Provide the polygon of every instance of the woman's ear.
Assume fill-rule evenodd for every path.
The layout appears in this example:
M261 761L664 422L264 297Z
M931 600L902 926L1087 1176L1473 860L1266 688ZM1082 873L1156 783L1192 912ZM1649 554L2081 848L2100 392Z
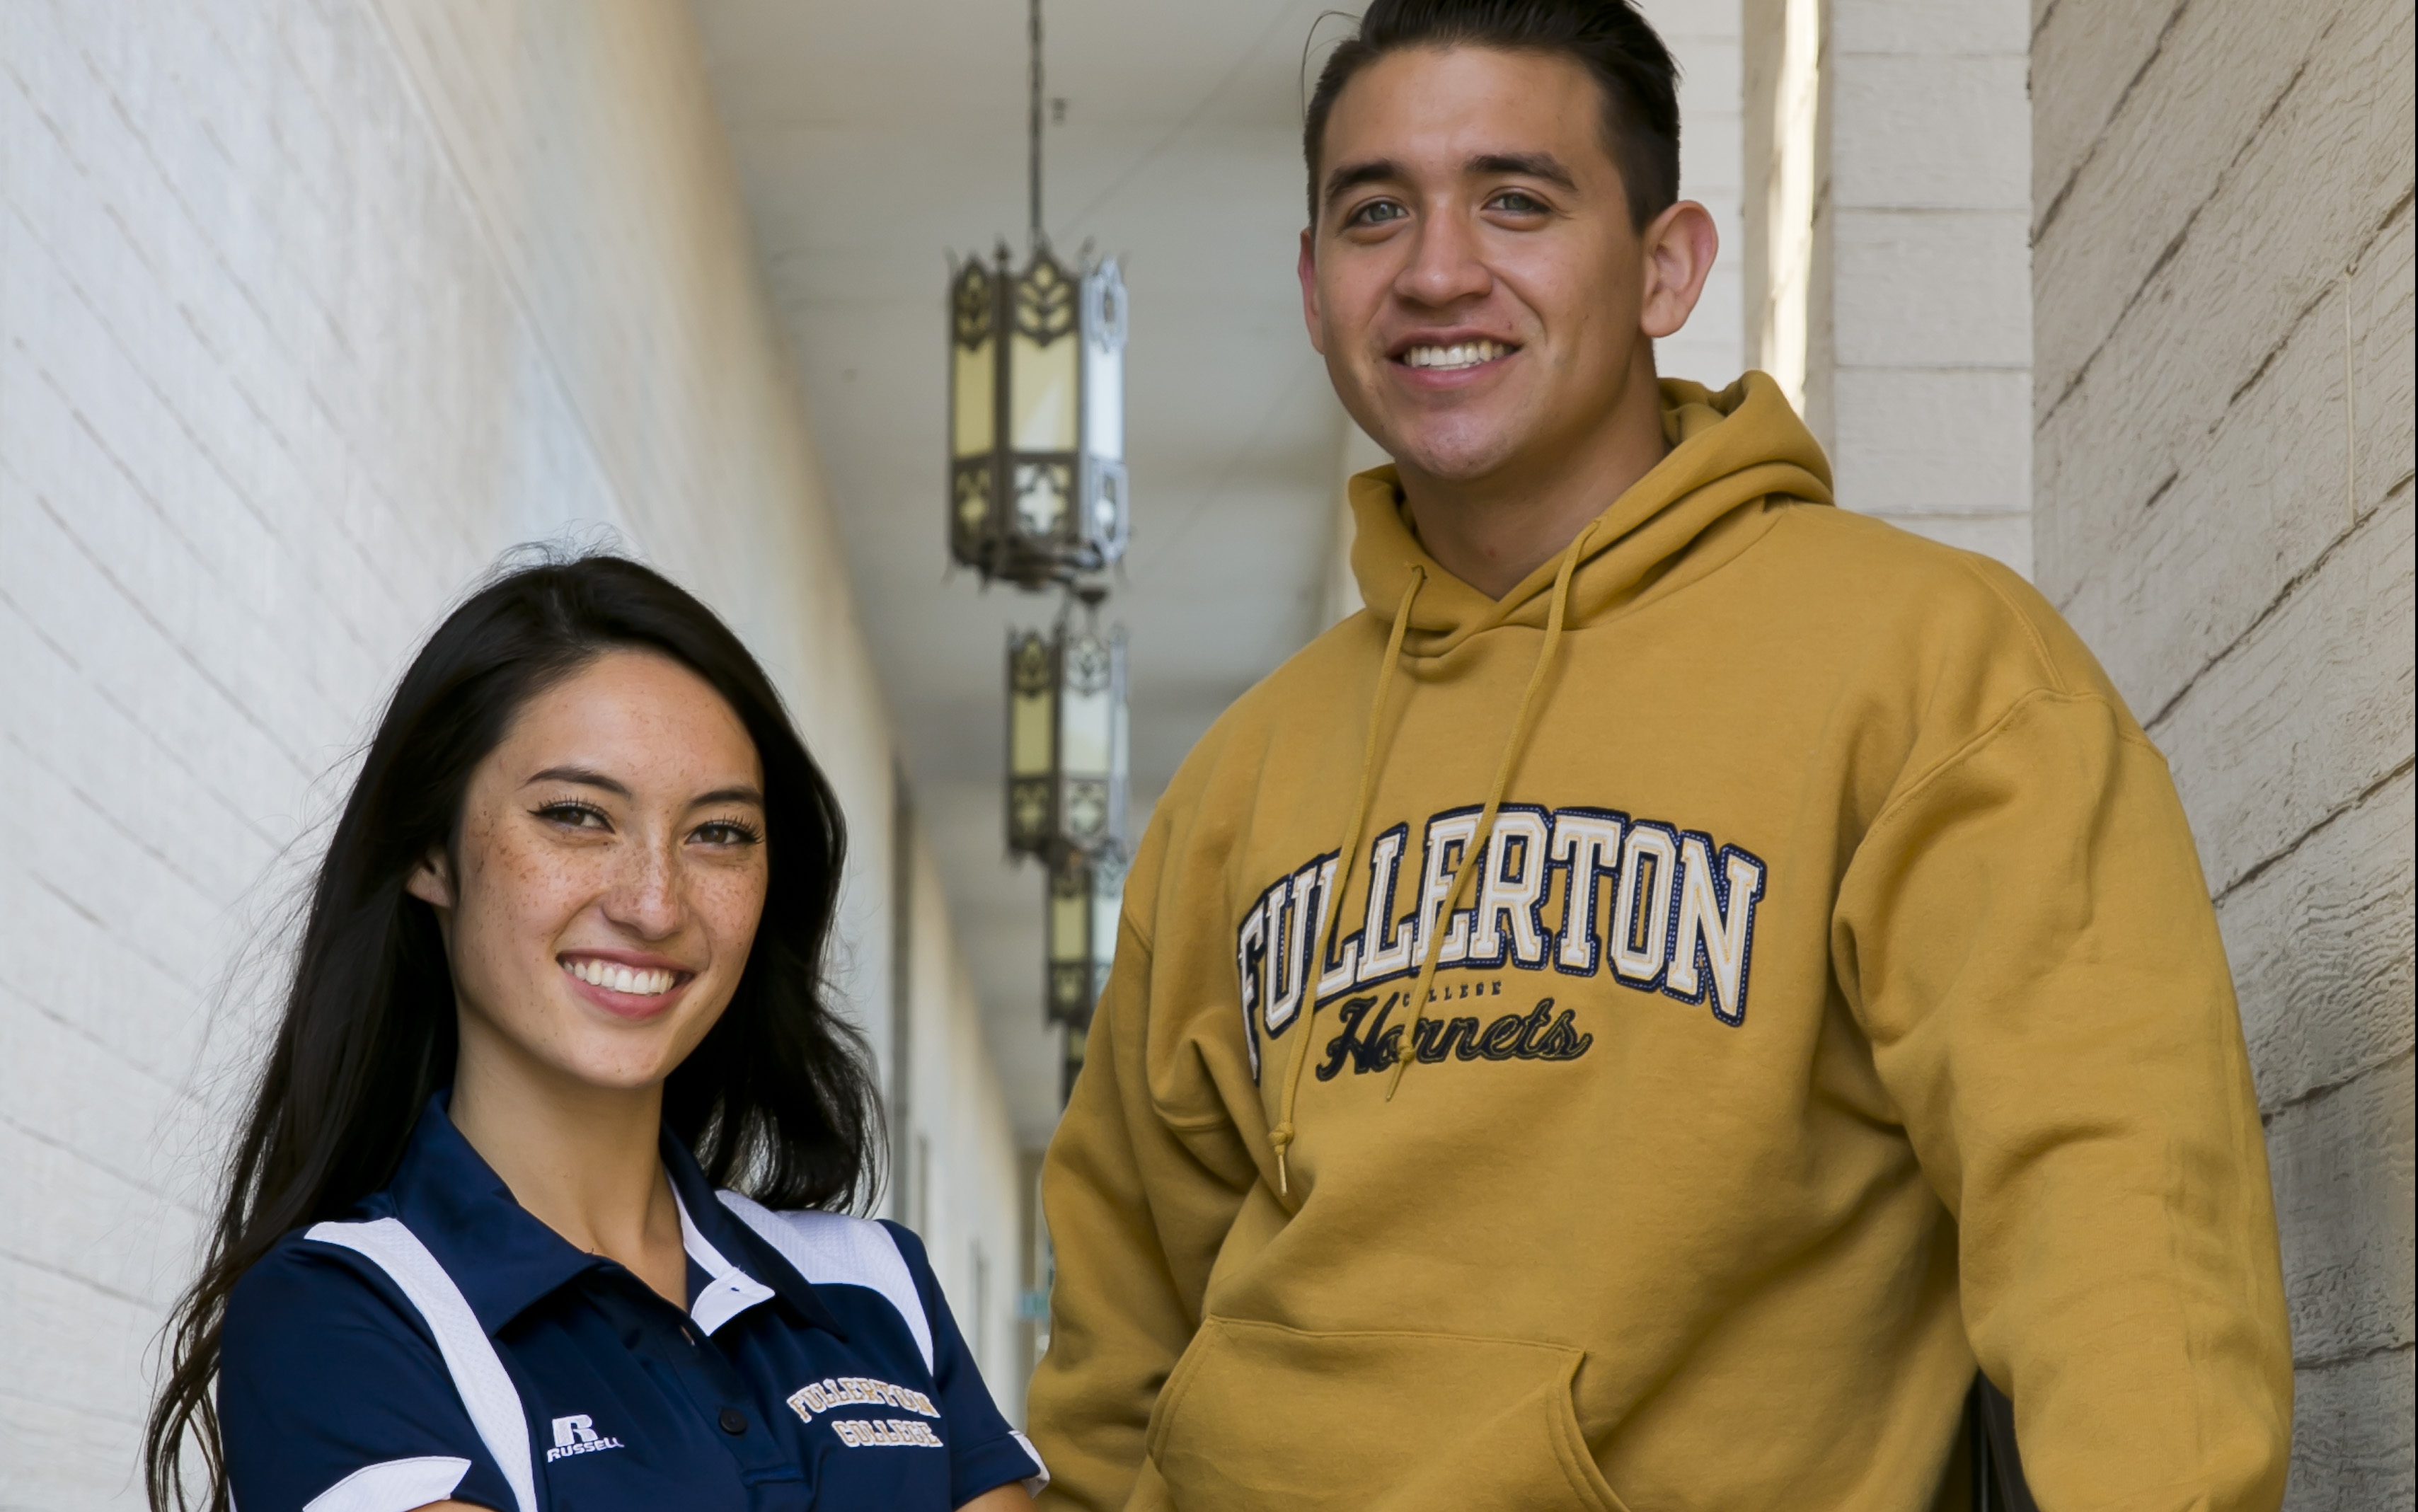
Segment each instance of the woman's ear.
M450 910L455 904L451 861L442 848L430 851L412 870L406 880L406 893L440 910Z

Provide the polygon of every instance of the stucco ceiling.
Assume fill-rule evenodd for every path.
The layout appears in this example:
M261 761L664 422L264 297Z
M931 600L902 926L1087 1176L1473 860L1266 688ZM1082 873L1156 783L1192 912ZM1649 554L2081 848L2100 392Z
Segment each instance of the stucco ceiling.
M1025 214L1026 6L1015 0L694 0L773 296L793 337L859 603L895 717L920 821L939 862L1022 1139L1038 1143L1056 1119L1057 1043L1040 1028L1041 876L1002 858L1003 631L1048 619L1055 603L947 574L943 540L944 258L1022 237ZM1047 92L1066 104L1047 136L1047 226L1062 250L1089 241L1123 259L1131 297L1128 448L1133 482L1133 543L1110 611L1130 629L1136 821L1217 711L1313 634L1328 556L1341 418L1301 330L1292 265L1301 212L1296 135L1302 49L1325 0L1047 0Z

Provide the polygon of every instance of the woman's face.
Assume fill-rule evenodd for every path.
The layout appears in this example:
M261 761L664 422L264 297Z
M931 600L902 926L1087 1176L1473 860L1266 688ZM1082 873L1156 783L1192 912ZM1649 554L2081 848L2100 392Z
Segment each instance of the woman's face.
M723 1013L742 973L766 898L768 873L760 759L738 715L704 680L669 658L639 650L605 652L531 699L471 777L452 861L436 855L411 877L408 889L438 909L459 999L464 1059L501 1050L596 1088L635 1089L660 1083L695 1047Z

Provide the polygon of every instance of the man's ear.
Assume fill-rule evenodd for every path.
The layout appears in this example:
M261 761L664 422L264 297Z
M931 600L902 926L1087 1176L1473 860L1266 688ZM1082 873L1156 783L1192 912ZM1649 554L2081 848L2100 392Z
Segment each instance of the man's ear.
M1640 313L1641 333L1656 341L1672 335L1684 326L1699 298L1718 252L1718 233L1709 211L1694 201L1678 201L1660 213L1642 233L1644 291Z
M455 902L452 874L450 859L442 848L434 848L412 869L406 878L406 887L408 893L440 910L451 909Z
M1313 240L1314 228L1305 228L1300 235L1297 271L1301 288L1305 322L1312 348L1324 356L1323 338L1316 286L1316 267Z

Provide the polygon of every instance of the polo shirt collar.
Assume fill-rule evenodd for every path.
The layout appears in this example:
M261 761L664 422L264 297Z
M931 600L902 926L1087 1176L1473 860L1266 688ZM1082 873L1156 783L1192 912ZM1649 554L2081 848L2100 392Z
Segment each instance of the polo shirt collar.
M580 1250L522 1207L501 1179L451 1123L449 1088L435 1093L421 1112L388 1192L397 1214L442 1265L486 1332L495 1336L531 1306L576 1277L612 1262ZM689 1315L707 1335L760 1302L779 1295L811 1323L837 1335L845 1333L807 1283L730 1214L714 1196L691 1153L666 1131L661 1141L662 1156L681 1212L683 1248L708 1279L693 1299Z
M693 1301L691 1318L709 1335L750 1306L778 1295L813 1325L845 1338L846 1330L802 1275L721 1203L689 1150L666 1131L662 1138L662 1157L681 1214L684 1245L690 1258L710 1278Z

